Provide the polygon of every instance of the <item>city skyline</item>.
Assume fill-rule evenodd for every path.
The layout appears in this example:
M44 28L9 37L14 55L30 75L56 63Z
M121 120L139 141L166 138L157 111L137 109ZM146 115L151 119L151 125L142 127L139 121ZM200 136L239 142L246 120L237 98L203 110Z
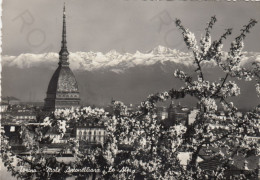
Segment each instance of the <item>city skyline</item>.
M67 5L67 36L68 48L69 52L82 51L94 51L92 59L91 53L71 53L69 61L72 69L78 81L83 104L103 105L109 103L112 97L127 103L139 103L146 98L149 94L172 88L178 88L182 85L178 80L173 80L172 73L179 67L190 70L191 66L184 63L187 56L180 52L187 52L180 32L176 27L173 21L176 17L180 18L188 29L195 32L197 38L199 38L211 16L215 14L218 19L213 31L213 38L218 36L231 26L234 30L233 35L224 42L224 49L228 48L230 42L238 33L240 28L248 22L250 18L260 19L260 14L257 10L258 4L238 2L232 4L228 2L177 2L171 3L163 1L159 2L119 1L106 2L80 1L75 2L71 1L65 1ZM51 53L43 54L47 52L59 52L61 39L60 35L62 24L59 17L62 12L63 1L35 1L27 0L27 4L14 1L4 1L3 6L3 49L2 96L14 96L24 101L44 101L48 82L58 62L58 56ZM257 102L256 95L253 84L243 83L242 93L249 93L242 98L235 102L244 108L255 106ZM260 51L257 44L260 40L257 34L260 30L260 23L257 23L245 40L245 51ZM171 54L174 58L169 60L168 54L159 56L155 53L149 56L135 54L136 51L146 52L159 46L158 45L181 50ZM105 55L99 59L98 51L107 52L114 49L122 54L112 53ZM221 75L218 71L205 69L213 79ZM250 62L255 59L259 60L259 53L251 57ZM90 69L95 68L98 64L97 72ZM194 101L183 102L188 104ZM128 55L129 51L133 55Z

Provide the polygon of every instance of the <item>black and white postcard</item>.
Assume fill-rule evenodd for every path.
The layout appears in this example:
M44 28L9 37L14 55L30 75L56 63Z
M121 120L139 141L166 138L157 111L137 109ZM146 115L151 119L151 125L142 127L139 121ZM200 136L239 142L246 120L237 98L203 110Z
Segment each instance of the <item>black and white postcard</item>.
M0 180L192 180L231 180L235 179L256 180L260 179L260 28L260 4L257 0L247 1L215 1L141 0L2 0L1 37L1 133Z

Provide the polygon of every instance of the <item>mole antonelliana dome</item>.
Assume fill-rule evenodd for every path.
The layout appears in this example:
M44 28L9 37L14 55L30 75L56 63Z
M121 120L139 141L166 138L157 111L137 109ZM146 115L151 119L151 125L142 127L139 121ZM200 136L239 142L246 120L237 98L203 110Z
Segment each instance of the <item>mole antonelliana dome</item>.
M75 77L69 66L68 58L69 54L68 49L67 51L66 30L66 20L65 7L64 5L63 16L63 23L62 40L62 44L61 49L59 53L59 60L58 67L54 73L49 83L48 89L47 92L47 96L45 100L44 109L47 110L52 110L64 108L79 107L80 103L79 91L77 82Z

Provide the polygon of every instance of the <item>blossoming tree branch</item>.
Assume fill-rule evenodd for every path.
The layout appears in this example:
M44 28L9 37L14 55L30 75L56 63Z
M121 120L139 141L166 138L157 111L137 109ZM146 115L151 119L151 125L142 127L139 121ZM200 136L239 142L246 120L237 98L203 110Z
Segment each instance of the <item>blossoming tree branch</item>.
M73 176L77 179L85 179L90 177L94 179L162 179L225 179L225 174L234 158L239 155L244 156L259 155L260 150L256 140L247 140L251 136L259 136L260 122L260 106L240 116L234 103L230 102L230 97L239 97L240 89L236 83L235 78L248 81L256 80L256 90L260 98L260 64L255 62L251 68L245 68L240 65L243 54L244 40L252 28L257 22L252 19L241 29L240 33L231 44L228 53L222 50L223 44L226 38L231 35L233 29L228 29L216 40L212 40L211 32L217 20L214 15L205 29L205 33L198 43L194 34L184 27L178 18L175 22L181 33L188 49L192 51L194 57L193 61L197 77L193 77L182 70L176 70L173 75L184 83L180 89L173 88L169 91L153 94L140 104L138 111L130 113L122 102L114 101L114 115L110 115L101 109L85 107L80 109L57 110L43 120L42 125L35 128L23 126L20 134L24 141L24 145L30 153L30 156L20 156L11 151L8 139L2 133L1 156L7 168L11 171L13 176L25 179L64 179ZM87 152L81 148L79 140L70 140L56 155L52 155L44 153L42 144L51 143L52 139L47 134L48 130L56 128L62 137L69 128L74 128L77 124L86 122L96 122L106 127L106 139L102 145L90 148ZM186 98L188 94L196 99L200 108L195 120L191 125L187 126L180 124L168 127L161 123L156 114L156 103L172 99ZM205 76L203 64L210 61L215 63L223 72L223 76L217 81L211 81ZM210 151L208 159L218 159L215 170L209 170L201 167L198 160L202 150ZM66 152L70 152L76 160L69 162L60 162L56 158L57 154L63 155ZM230 121L225 121L216 113L221 106L227 112L226 116ZM184 153L188 153L189 157L187 163L182 163L180 157ZM37 170L36 172L18 171L21 166ZM255 170L240 177L246 179L254 176ZM92 171L73 171L73 169L84 169L85 166L94 170ZM49 171L48 167L54 169L58 167L59 171Z

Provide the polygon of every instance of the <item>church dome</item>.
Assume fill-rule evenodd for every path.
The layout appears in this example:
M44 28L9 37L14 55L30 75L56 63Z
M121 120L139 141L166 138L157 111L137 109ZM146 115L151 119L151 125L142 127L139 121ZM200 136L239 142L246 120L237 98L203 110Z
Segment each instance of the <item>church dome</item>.
M54 73L49 83L49 84L47 92L49 94L55 94L61 92L71 92L69 93L79 92L78 85L75 77L73 73L69 67L67 66L59 66Z

